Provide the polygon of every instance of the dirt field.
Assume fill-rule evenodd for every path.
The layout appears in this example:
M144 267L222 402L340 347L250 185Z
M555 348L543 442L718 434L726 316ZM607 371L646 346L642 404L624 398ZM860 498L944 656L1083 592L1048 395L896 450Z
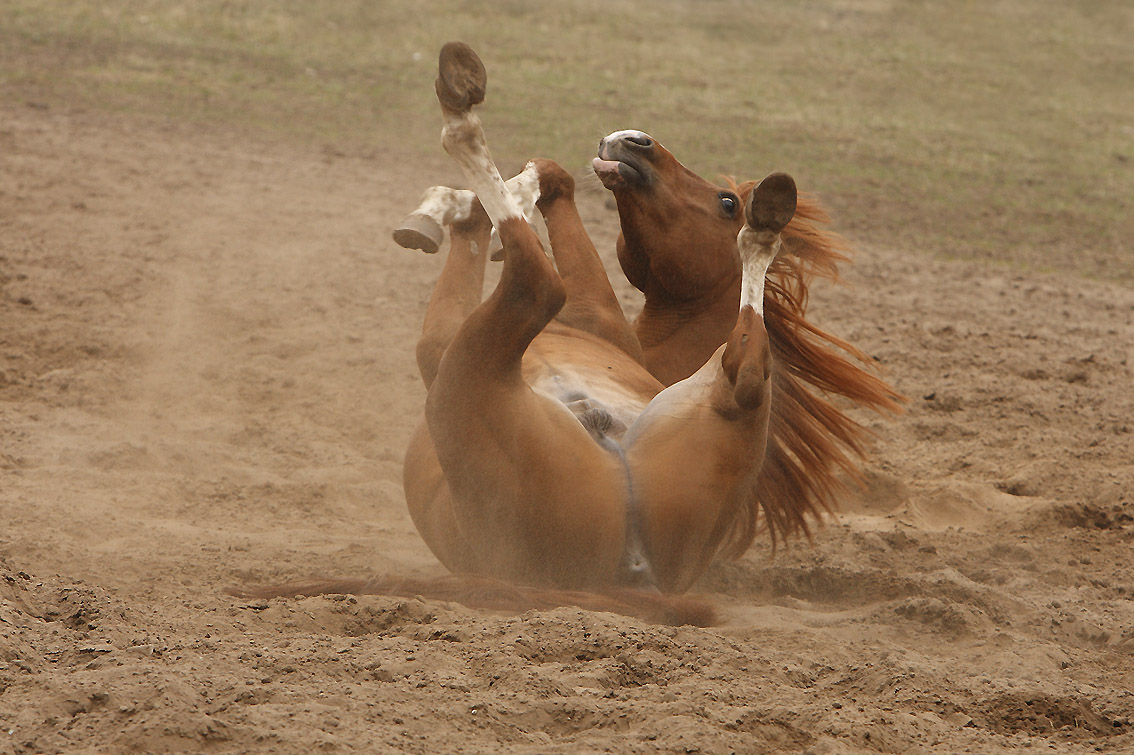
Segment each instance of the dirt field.
M814 539L772 555L763 542L739 562L720 565L698 588L720 605L726 623L713 629L669 628L572 609L504 616L414 599L322 597L247 603L225 595L226 586L326 575L440 574L408 518L400 483L400 457L424 400L412 350L440 259L399 250L388 234L426 185L455 180L451 168L378 151L360 155L314 152L217 130L191 133L162 120L8 102L0 111L0 753L107 752L890 752L1128 752L1134 749L1134 364L1134 288L872 246L866 218L856 218L858 255L844 286L816 289L811 310L819 323L867 349L911 402L897 419L863 418L878 432L866 490ZM589 183L580 203L600 250L611 253L618 220ZM622 282L628 311L638 302Z

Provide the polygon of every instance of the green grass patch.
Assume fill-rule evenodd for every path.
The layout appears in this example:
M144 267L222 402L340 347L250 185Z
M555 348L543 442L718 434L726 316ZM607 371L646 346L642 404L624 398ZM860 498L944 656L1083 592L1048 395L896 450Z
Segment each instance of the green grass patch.
M651 132L702 175L751 178L776 169L794 172L801 185L826 197L845 232L858 242L1134 281L1134 164L1134 51L1134 6L1124 0L1066 3L1049 0L902 2L863 0L652 2L565 0L552 6L517 2L406 1L313 3L304 1L0 0L0 86L5 98L162 117L345 150L386 149L410 156L437 155L438 114L432 91L436 51L448 39L464 39L480 52L490 72L489 100L482 112L498 159L508 168L538 154L581 169L601 136L618 128L639 128Z

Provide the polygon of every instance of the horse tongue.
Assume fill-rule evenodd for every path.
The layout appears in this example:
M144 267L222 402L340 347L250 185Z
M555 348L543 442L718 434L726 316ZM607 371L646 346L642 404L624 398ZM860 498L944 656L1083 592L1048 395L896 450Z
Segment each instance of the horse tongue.
M606 188L611 189L622 185L623 179L619 171L620 162L612 160L607 160L597 157L592 160L593 170Z

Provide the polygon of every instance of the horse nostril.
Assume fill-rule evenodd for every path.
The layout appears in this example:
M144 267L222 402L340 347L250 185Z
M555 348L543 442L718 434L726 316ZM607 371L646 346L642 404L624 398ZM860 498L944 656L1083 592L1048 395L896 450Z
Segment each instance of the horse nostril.
M643 148L648 148L652 146L653 140L648 135L641 133L624 135L624 140Z

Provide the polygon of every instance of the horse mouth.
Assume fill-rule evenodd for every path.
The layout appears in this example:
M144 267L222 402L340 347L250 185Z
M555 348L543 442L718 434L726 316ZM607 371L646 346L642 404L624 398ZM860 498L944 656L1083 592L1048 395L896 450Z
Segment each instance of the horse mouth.
M592 168L606 189L613 190L630 186L640 186L646 184L646 178L639 168L627 161L614 160L597 157L592 160Z
M627 164L614 160L608 160L596 156L591 163L595 173L605 188L612 190L622 187L627 183L631 173L637 172Z
M622 150L617 150L605 144L601 144L599 155L593 159L592 166L595 173L605 187L610 190L628 187L637 187L645 185L648 181L647 167L634 155L618 154Z

